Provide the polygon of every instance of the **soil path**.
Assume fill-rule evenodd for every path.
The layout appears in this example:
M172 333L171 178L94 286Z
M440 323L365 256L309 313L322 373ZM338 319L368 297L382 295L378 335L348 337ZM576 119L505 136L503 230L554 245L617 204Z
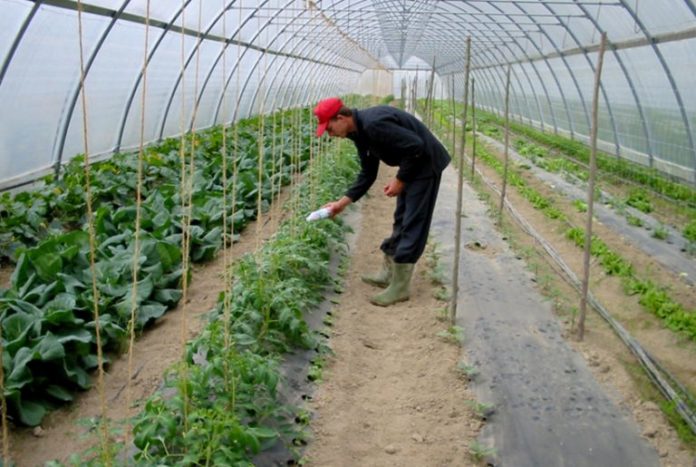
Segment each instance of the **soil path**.
M106 368L104 392L108 418L117 423L140 412L142 402L160 387L165 370L181 358L182 352L182 327L185 327L186 341L197 335L205 324L205 313L214 308L220 292L225 289L223 251L212 262L194 265L186 304L180 303L178 307L168 312L135 341L130 391L131 407L126 407L127 396L128 356L112 357L113 362ZM98 442L88 421L100 416L100 398L95 375L92 389L77 396L74 402L49 414L38 429L18 428L11 433L10 442L12 457L19 467L43 466L46 461L56 459L65 463L71 454L79 453ZM265 214L260 221L249 223L236 243L227 250L232 260L255 249L275 232L284 214L280 208L291 190L285 189L270 214Z
M460 290L458 295L457 322L463 327L466 338L465 350L470 361L481 371L472 386L478 399L493 406L495 414L484 430L486 440L493 443L503 464L518 467L556 465L591 466L654 466L659 464L657 452L640 438L638 428L627 411L621 411L594 379L582 357L564 341L560 327L552 314L550 304L534 289L531 274L497 232L485 206L469 186L464 189L464 214L461 243L463 251L460 261ZM454 248L452 236L454 221L452 213L456 211L456 174L450 169L445 172L432 232L443 242L444 257L449 259Z
M445 305L433 297L435 289L428 278L425 257L419 262L412 283L411 300L386 308L372 306L367 299L380 290L361 282L359 275L376 267L382 262L379 248L382 238L390 232L395 200L384 196L380 191L394 171L381 169L380 177L370 192L372 196L360 201L362 220L340 304L335 309L334 331L330 343L335 354L324 373L324 382L319 386L312 405L314 416L311 424L315 437L306 454L308 465L325 467L336 466L469 466L473 464L467 452L482 423L472 415L470 392L456 370L460 349L436 335L448 326L437 319L437 310Z

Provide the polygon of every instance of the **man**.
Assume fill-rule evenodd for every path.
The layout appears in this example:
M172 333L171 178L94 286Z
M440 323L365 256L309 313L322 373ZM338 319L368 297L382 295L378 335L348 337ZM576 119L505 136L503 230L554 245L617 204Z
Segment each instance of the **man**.
M415 264L425 249L441 177L441 173L451 160L445 148L420 121L408 113L389 106L378 106L359 110L347 108L339 98L328 98L319 102L313 111L318 120L317 136L321 136L325 131L332 137L350 138L356 146L361 165L361 171L356 180L340 200L325 205L330 209L332 217L340 213L350 204L359 200L368 190L376 180L380 160L390 166L399 166L397 174L383 189L385 195L397 198L392 234L382 242L381 246L384 256L382 269L377 274L362 276L364 282L386 289L369 300L375 305L386 306L409 299L411 278Z

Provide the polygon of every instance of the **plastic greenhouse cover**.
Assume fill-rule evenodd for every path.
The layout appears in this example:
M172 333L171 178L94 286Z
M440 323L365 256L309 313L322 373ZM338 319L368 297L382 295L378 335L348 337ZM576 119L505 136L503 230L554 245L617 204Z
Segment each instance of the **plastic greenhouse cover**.
M337 0L309 2L298 0L87 0L82 14L89 152L96 155L135 147L140 141L140 121L145 120L145 142L287 105L301 104L324 95L346 92L370 92L370 69L404 70L392 75L391 93L398 96L404 76L410 83L414 70L422 70L420 80L428 80L427 70L435 63L441 95L449 92L452 74L457 99L462 99L465 37L472 37L472 68L481 94L480 103L501 111L505 66L512 65L513 112L537 126L587 137L589 117L588 113L598 40L605 30L611 43L607 53L601 98L602 139L619 154L634 152L678 164L681 178L695 182L696 66L696 6L689 0L525 0L455 1ZM0 53L3 63L0 85L0 102L7 111L0 114L0 183L46 170L84 151L76 2L67 0L0 0ZM144 117L141 112L146 15L149 25L147 81Z

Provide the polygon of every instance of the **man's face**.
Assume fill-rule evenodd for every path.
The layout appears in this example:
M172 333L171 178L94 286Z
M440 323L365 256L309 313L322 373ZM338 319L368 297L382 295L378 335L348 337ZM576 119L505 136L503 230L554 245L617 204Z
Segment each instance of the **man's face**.
M330 119L327 126L326 131L331 137L338 137L345 138L349 133L352 127L351 126L352 122L350 117L347 117L343 115L337 115Z

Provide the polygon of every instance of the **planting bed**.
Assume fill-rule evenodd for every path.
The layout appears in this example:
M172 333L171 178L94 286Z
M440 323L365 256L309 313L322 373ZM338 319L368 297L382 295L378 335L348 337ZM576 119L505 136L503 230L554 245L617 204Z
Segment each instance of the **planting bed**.
M630 285L637 282L636 277L662 288L658 297L678 303L687 321L693 317L694 289L683 276L661 266L659 259L646 254L643 248L618 235L609 222L595 222L594 234L616 254L617 266L623 261L630 262L632 275L629 281L616 270L608 269L603 259L593 260L590 287L592 292L647 350L693 392L696 373L693 363L696 352L688 330L679 326L672 328L665 305L651 309L652 299L631 291ZM653 388L633 358L600 318L591 314L589 332L584 343L576 344L588 361L597 379L620 391L623 404L630 408L642 427L643 435L649 437L660 453L663 465L687 465L693 457L694 437L674 411ZM528 170L529 164L518 165L513 162L511 168L521 181L508 187L508 199L578 275L582 266L581 249L567 239L568 224L584 226L583 214L572 201L535 175ZM576 292L560 279L558 267L552 263L536 241L521 232L515 223L507 223L506 235L516 242L520 256L527 259L541 289L552 301L555 309L563 318L565 327L570 328L577 312L578 301ZM477 165L489 182L500 187L500 172L489 167L485 154L503 160L497 145L486 148L479 140ZM497 195L482 188L485 196L493 195L491 206L498 206ZM674 452L681 452L681 460L667 459ZM658 405L664 413L657 417ZM671 419L672 427L666 422Z

